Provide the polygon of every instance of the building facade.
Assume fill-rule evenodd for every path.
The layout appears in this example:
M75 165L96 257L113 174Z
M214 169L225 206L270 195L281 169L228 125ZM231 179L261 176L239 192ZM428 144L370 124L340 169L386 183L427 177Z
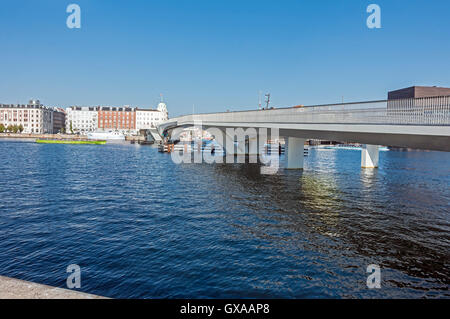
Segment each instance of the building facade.
M39 100L30 100L27 105L22 104L0 104L0 123L6 127L10 126L19 126L23 129L23 133L48 134L53 133L53 109L43 106Z
M155 128L156 118L160 117L159 116L159 112L157 110L149 109L137 109L136 112L136 128L138 131L141 130L145 130Z
M84 134L96 131L98 126L98 107L81 107L75 106L66 109L66 133L77 133Z
M411 98L424 98L429 97L450 96L450 88L439 87L435 86L432 87L428 86L414 86L397 90L388 92L388 100L406 99Z
M129 107L100 107L98 110L98 131L118 131L125 134L130 134L136 132L136 109Z
M53 133L55 134L59 133L63 133L65 132L66 120L66 113L64 109L60 108L54 108L53 111Z
M139 133L142 130L155 129L158 124L168 119L167 105L162 101L158 104L157 109L141 109L128 106L118 107L105 106L91 107L71 107L66 110L66 133L75 133L86 134L92 132L108 132L112 131L121 133L127 135Z
M158 105L157 109L161 114L160 122L164 121L168 120L168 114L167 105L163 102L161 101Z
M167 106L162 102L158 104L158 109L136 109L136 128L138 131L143 130L154 129L160 123L168 119Z

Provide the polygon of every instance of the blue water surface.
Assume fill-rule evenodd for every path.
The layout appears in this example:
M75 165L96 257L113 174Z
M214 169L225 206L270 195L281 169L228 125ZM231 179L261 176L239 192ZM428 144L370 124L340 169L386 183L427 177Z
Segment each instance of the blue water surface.
M29 142L2 140L0 146L0 275L66 288L67 266L76 263L82 268L81 291L117 298L333 298L450 297L450 152L380 152L380 166L378 170L360 169L360 152L351 150L310 150L303 172L280 170L276 175L261 175L259 166L254 164L174 164L169 155L158 153L156 148L133 145L42 145ZM382 275L381 289L367 289L368 264L379 264Z

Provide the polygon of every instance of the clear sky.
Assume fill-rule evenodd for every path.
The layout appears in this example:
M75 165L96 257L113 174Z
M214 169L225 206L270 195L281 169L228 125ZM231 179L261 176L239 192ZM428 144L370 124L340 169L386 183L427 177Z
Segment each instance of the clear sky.
M384 99L389 90L415 85L450 86L450 0L371 0L311 0L307 1L197 0L71 0L10 0L0 2L0 103L24 103L31 98L39 98L43 104L51 106L96 105L155 107L160 93L164 94L171 116L191 113L194 104L196 113L257 108L259 90L272 93L272 107L340 102L343 95L345 101ZM366 7L374 2L381 7L382 29L368 29ZM71 2L81 6L81 29L68 29L66 8Z

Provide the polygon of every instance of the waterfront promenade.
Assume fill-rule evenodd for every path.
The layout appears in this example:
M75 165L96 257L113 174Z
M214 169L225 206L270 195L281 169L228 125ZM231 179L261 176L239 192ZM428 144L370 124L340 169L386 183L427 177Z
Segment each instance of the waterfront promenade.
M0 133L0 138L19 139L28 139L32 140L41 139L67 140L77 141L80 140L85 140L88 138L87 135L62 134L37 134L17 133ZM145 141L145 137L140 135L138 136L125 136L125 141Z
M58 134L39 134L17 133L0 133L0 138L23 139L42 139L71 140L82 140L87 139L87 135L80 135Z

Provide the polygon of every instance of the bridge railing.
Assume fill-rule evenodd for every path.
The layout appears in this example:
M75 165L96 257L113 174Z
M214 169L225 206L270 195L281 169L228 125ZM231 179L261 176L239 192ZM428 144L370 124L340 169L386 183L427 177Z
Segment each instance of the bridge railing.
M443 96L439 97L431 97L411 99L393 100L389 100L387 106L387 116L399 124L412 124L435 125L450 125L450 96Z
M229 112L204 114L183 116L177 118L178 123L187 122L191 122L195 119L211 123L230 122L234 123L255 122L272 124L281 123L296 123L353 124L389 124L412 125L450 125L450 96L443 96L441 97L418 98L389 100L354 103L309 106L292 108L282 108L266 110Z

